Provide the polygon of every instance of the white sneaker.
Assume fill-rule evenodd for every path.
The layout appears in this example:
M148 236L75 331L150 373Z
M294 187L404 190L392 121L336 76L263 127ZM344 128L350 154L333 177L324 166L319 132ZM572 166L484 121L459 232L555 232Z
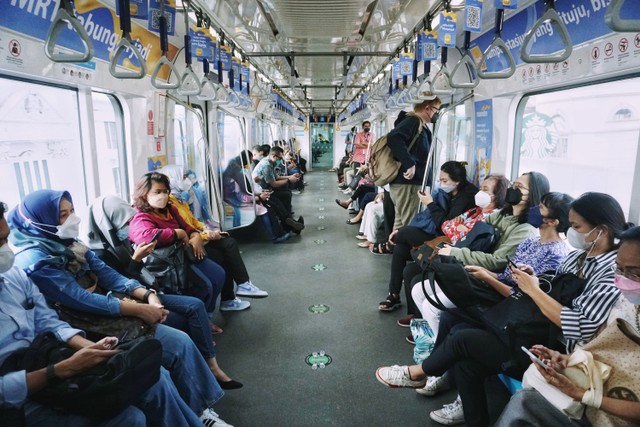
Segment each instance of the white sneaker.
M268 293L265 291L260 289L249 281L237 286L236 295L248 297L260 298L267 297Z
M241 300L238 298L234 299L225 301L221 301L220 307L220 311L241 311L250 308L250 302Z
M463 408L460 396L458 396L454 402L450 404L445 404L442 409L430 412L430 418L434 421L441 424L446 425L455 425L464 423L464 415Z
M206 408L203 412L200 417L200 419L205 427L234 427L221 419L220 419L217 413L216 413L210 408Z
M411 380L409 377L409 371L408 366L402 366L394 365L389 367L382 367L377 369L376 374L378 381L392 388L404 387L413 388L422 387L425 383L425 379L419 380Z
M437 394L450 388L445 379L445 376L441 376L437 377L433 376L432 377L428 377L425 386L422 388L416 389L416 393L426 396L433 396Z

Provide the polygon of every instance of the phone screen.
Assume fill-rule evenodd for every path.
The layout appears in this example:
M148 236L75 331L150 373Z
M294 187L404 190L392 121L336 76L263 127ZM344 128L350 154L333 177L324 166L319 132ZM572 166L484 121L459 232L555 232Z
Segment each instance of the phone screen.
M527 349L523 346L520 348L529 356L539 365L545 369L547 369L548 366L534 354Z
M155 241L159 238L159 236L162 232L162 230L158 230L154 235L149 243L151 243Z

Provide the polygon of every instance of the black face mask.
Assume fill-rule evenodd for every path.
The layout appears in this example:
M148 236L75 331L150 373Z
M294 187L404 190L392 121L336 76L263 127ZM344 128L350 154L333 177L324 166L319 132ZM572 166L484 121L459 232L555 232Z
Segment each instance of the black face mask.
M430 122L433 124L435 124L439 118L440 116L440 112L438 109L435 114L431 116Z
M507 189L505 201L510 205L514 206L520 203L522 200L523 195L520 189L511 187Z
M370 128L363 128L363 131L366 133L370 132Z

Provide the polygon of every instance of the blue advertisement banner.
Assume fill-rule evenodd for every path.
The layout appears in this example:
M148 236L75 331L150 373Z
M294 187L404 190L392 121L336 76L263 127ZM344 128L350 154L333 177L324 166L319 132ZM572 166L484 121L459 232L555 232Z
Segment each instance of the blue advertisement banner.
M482 32L482 22L483 0L465 0L465 15L464 30L474 32Z
M113 10L106 7L96 0L74 1L75 13L93 43L95 52L94 59L98 59L108 62L111 54L121 37L120 20ZM57 12L59 6L58 2L43 2L40 7L34 8L34 2L19 0L4 0L1 5L0 26L12 31L26 35L42 41L46 40L50 25ZM159 39L157 35L149 31L133 20L131 28L131 35L134 44L140 51L147 64L151 71L161 56ZM63 30L57 41L57 46L80 52L84 51L84 47L77 34L70 30ZM123 59L120 64L130 68L140 66L132 51L127 55L122 55ZM177 51L176 47L170 44L168 55L170 59L174 57ZM165 79L169 71L167 67L166 72L161 72L160 77Z
M155 32L159 33L160 30L159 25L161 13L160 2L159 0L149 0L148 13L148 29ZM176 12L174 4L174 1L165 1L165 6L164 13L167 23L167 32L169 36L173 36L175 33L175 20Z
M574 47L581 44L606 35L612 32L605 23L604 18L606 7L601 0L594 0L580 4L567 1L559 1L555 3L556 9L561 19L566 26ZM526 33L544 13L544 2L539 1L505 20L502 33L502 37L514 58L516 65L521 64L520 51ZM535 54L553 53L563 49L563 43L556 25L547 22L536 31L536 37L544 37L544 43L532 43L530 53ZM473 40L471 44L471 53L478 63L483 52L491 43L494 37L493 31L489 31ZM502 51L496 49L487 56L486 67L489 72L495 72L505 69L508 65ZM623 19L640 19L640 2L625 1L625 11L621 14Z
M243 63L241 67L241 72L243 84L243 88L242 89L243 93L247 94L248 96L249 92L250 75L250 71L249 64L247 63Z
M455 47L456 43L457 17L455 12L440 12L440 25L438 33L438 45L441 46L451 47Z
M437 60L437 41L438 33L434 31L426 31L418 34L418 44L416 50L416 60L421 61L433 61Z
M240 62L239 58L232 57L232 65L234 81L234 85L233 87L235 91L240 91Z
M392 61L392 77L394 81L399 79L401 78L400 69L400 62L399 58L394 58Z
M129 7L131 19L132 18L146 19L148 14L148 7L147 0L129 0ZM119 16L121 15L120 10L120 2L117 0L115 1L116 7L116 12Z
M220 59L222 63L222 69L226 71L230 70L231 68L231 51L230 47L226 46L219 46L218 51L219 56L220 54Z
M478 184L487 176L490 174L491 166L491 156L493 137L493 112L492 99L478 101L474 103L475 111L475 126L474 167L474 182Z
M210 59L210 37L208 33L208 28L197 27L190 30L191 44L191 55L193 58L204 59Z

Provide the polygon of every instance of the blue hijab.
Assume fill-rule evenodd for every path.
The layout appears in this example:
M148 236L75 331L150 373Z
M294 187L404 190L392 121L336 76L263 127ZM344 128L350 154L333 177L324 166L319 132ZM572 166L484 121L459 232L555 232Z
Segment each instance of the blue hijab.
M56 235L60 214L60 203L63 198L73 203L70 193L66 191L44 190L38 190L25 196L21 203L9 213L7 219L12 231L10 238L11 243L17 247L32 246L42 244L55 247L60 245L67 246L71 245L76 239L61 239ZM36 226L30 222L38 223Z

